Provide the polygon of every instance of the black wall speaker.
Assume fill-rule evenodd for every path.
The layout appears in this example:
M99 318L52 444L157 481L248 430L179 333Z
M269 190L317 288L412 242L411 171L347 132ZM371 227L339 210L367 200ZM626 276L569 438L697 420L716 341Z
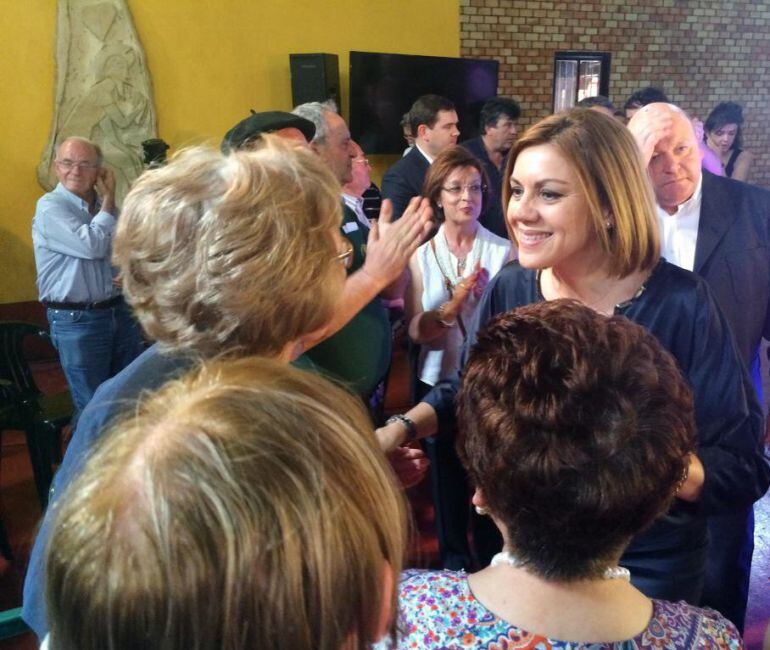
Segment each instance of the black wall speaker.
M317 101L322 102L328 99L333 99L341 110L340 103L338 57L334 54L315 53L317 54L290 54L290 61L292 96L293 106L308 102Z

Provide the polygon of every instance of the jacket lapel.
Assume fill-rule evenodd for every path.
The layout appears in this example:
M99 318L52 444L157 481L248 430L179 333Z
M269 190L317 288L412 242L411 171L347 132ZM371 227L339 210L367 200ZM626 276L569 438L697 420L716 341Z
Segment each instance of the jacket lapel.
M719 179L707 171L703 171L702 196L693 272L700 274L714 252L717 246L730 228L738 213L738 206L732 205L728 197L724 192Z

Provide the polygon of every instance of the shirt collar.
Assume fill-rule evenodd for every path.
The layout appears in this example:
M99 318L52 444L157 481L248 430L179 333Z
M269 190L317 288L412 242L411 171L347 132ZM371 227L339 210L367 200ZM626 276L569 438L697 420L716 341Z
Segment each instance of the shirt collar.
M416 144L414 145L421 154L426 158L430 165L434 162L434 158L430 156L420 147L418 143L414 143Z
M76 207L89 213L89 204L84 200L72 192L66 189L61 183L57 183L56 187L54 188L53 192L60 196ZM101 203L97 195L95 202L97 211L101 208Z
M356 210L357 207L363 207L363 198L348 194L349 193L343 193L342 196L343 200L351 209Z

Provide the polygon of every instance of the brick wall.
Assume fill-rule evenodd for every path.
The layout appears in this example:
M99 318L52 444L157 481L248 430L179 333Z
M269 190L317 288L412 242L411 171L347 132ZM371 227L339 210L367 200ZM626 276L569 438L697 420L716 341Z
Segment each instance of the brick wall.
M499 94L511 96L521 102L525 126L550 113L552 105L553 61L556 50L607 51L611 53L610 98L620 107L631 92L647 85L660 86L673 101L701 119L720 101L735 100L744 106L743 145L755 153L751 182L770 189L770 130L767 125L770 106L770 3L741 0L729 2L697 0L622 0L559 2L551 0L460 0L461 56L498 59L501 63Z

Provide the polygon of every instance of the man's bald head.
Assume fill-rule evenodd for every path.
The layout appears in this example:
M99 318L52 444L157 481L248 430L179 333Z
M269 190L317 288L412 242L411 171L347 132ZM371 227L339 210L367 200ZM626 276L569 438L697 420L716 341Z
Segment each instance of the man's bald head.
M686 113L678 107L671 104L659 102L646 105L639 109L629 122L628 127L636 139L646 163L658 205L671 214L676 213L677 207L692 197L701 176L701 156L696 135L692 123Z

